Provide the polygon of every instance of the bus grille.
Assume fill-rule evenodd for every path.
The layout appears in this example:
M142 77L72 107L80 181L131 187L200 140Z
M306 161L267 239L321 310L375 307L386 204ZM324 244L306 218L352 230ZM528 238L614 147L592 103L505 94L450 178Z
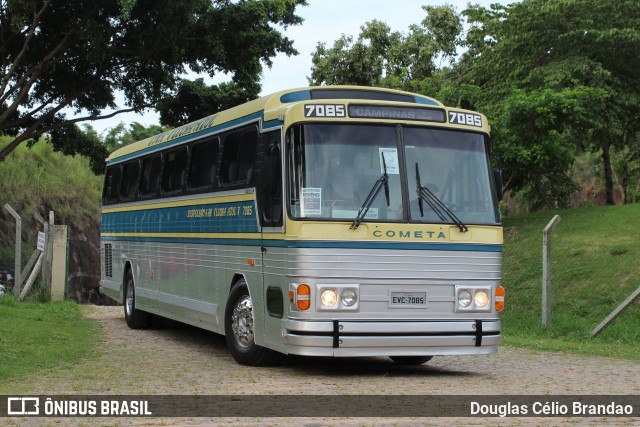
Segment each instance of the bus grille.
M105 244L104 249L105 271L105 276L108 277L112 277L113 275L112 251L112 245L110 244Z

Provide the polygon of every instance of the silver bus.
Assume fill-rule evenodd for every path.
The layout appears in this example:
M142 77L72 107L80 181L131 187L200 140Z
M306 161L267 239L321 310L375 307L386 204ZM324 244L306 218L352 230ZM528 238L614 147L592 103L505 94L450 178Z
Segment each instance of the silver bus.
M147 328L169 318L225 335L230 354L242 365L270 364L279 354L346 357L386 355L398 363L423 364L435 355L471 355L496 353L500 337L499 313L504 306L504 289L500 286L503 235L498 208L497 178L490 165L488 122L481 114L445 106L430 97L388 89L346 86L326 86L281 91L116 150L107 160L103 197L101 233L102 292L122 303L127 324L132 328Z

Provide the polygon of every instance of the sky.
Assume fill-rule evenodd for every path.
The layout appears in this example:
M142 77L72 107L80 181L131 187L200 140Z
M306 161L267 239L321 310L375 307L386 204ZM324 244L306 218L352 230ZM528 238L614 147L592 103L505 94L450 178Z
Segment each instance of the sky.
M261 96L285 89L308 86L307 78L311 73L311 57L319 42L324 42L329 47L344 34L357 38L360 32L360 27L366 23L375 19L386 23L393 30L407 34L410 25L420 23L426 15L422 8L423 5L434 5L451 4L460 12L466 8L468 0L308 0L308 6L296 8L296 13L305 20L301 25L290 27L283 33L294 41L294 47L299 51L299 55L288 57L282 53L272 59L273 63L271 70L265 66L261 82L262 86ZM100 133L122 122L127 125L136 121L146 126L159 123L159 115L153 111L148 111L142 114L127 113L118 115L110 119L91 122L89 124ZM471 2L488 8L490 3L501 2L497 0L475 0Z

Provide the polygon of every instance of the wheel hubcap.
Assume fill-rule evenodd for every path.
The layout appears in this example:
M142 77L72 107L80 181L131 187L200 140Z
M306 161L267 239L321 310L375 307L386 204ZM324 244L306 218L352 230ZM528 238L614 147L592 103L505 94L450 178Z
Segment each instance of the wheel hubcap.
M127 294L125 304L125 308L128 316L130 316L132 312L133 308L134 300L134 291L133 284L129 283L127 287Z
M246 347L250 346L254 342L254 337L252 309L252 303L249 296L245 296L239 299L234 308L231 320L231 326L235 339L241 346Z

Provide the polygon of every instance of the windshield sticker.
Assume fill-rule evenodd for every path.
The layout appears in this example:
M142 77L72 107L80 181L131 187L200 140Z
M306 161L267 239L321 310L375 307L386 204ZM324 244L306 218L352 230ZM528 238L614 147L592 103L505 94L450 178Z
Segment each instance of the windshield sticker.
M319 216L322 214L321 207L321 203L322 199L321 195L322 189L320 188L302 188L302 195L301 212L302 216Z
M399 168L398 153L396 148L379 148L380 158L380 163L381 173L385 173L385 165L386 167L386 171L388 175L399 175ZM384 164L382 158L384 155Z

